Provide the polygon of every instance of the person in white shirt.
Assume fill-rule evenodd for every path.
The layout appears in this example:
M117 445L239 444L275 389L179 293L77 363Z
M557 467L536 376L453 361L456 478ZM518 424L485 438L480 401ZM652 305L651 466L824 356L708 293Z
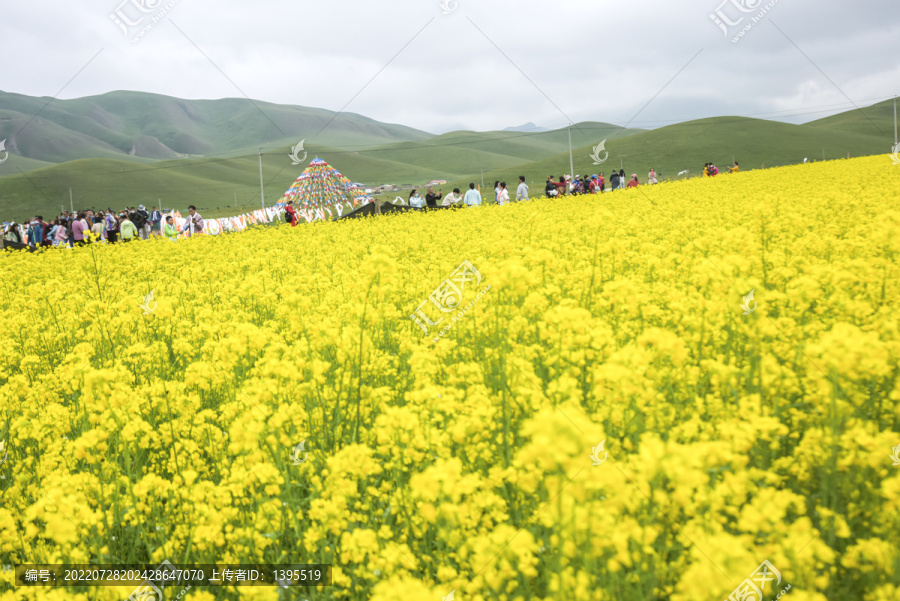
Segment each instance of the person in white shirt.
M443 207L448 207L455 204L459 203L462 199L459 188L455 188L452 193L445 197L441 205Z
M464 197L464 202L468 207L479 206L482 204L482 198L480 193L475 189L475 184L470 182L470 189L466 193Z
M426 199L422 197L418 194L417 190L413 189L409 197L408 202L411 207L420 209L426 207Z
M498 204L502 206L509 203L509 194L506 182L500 182L498 189L499 190L497 200Z
M529 188L525 182L525 177L520 175L519 180L519 184L517 190L517 196L516 194L517 201L525 201L529 200Z

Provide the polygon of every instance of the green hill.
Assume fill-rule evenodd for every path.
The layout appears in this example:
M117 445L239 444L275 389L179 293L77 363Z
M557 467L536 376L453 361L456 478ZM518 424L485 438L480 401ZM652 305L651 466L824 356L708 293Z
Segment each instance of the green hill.
M34 162L35 170L19 174L22 157L16 156L0 166L0 187L0 212L4 219L18 219L38 213L52 215L70 206L69 191L72 187L76 208L100 208L142 204L149 205L161 204L182 209L192 203L211 215L235 214L235 206L253 209L260 206L258 159L255 148L243 156L183 159L150 162L146 159L84 159L56 165ZM374 186L386 183L417 185L435 179L465 178L482 170L512 169L524 162L553 156L568 148L568 130L536 133L502 132L453 132L418 142L400 142L359 150L336 149L307 144L308 160L320 155L353 180ZM291 165L290 144L285 144L280 150L266 150L262 158L267 204L273 204L305 167ZM639 132L604 123L583 123L573 126L572 135L574 144L624 137Z
M879 137L833 129L737 117L720 117L687 122L608 141L606 146L609 156L602 165L594 165L590 156L593 146L583 146L573 150L575 173L583 175L624 169L629 179L632 173L638 174L640 182L645 183L651 166L661 178L677 178L680 172L689 170L691 176L702 175L704 163L713 162L723 171L736 159L745 170L801 163L805 157L811 161L825 158L829 160L885 153L884 141ZM494 169L484 173L485 197L491 196L493 181L504 180L514 189L518 175L525 175L534 195L542 192L547 176L570 174L569 154L567 150L550 157L522 164L513 168ZM466 188L469 180L481 184L480 173L475 180L471 177L451 179L443 188L446 193L454 187Z
M37 213L53 216L61 206L68 208L70 187L78 208L158 204L181 209L194 203L212 217L260 207L257 148L264 144L263 169L267 206L277 200L305 167L292 165L288 153L298 139L286 139L247 100L187 101L149 94L118 92L92 98L52 102L23 132L6 143L11 155L0 169L0 216L17 219ZM623 168L644 182L652 166L663 180L702 173L703 164L711 161L722 169L736 159L745 170L824 159L833 159L885 153L893 141L893 103L879 104L801 125L738 117L700 119L645 132L597 122L575 124L571 130L576 173L589 174ZM306 135L307 160L319 155L356 182L420 186L434 179L448 180L443 192L484 179L486 198L495 180L506 180L513 189L519 175L527 176L533 195L541 193L547 175L569 175L569 129L541 132L456 132L434 136L405 127L382 124L358 115L341 114L319 139ZM327 111L258 103L268 116L283 126L305 123L306 131L318 130L335 114ZM0 140L29 114L37 112L44 100L0 92ZM601 140L606 140L607 161L595 166L589 154ZM56 164L70 154L94 156ZM380 196L386 201L409 192L391 192ZM218 156L196 157L214 151Z
M402 141L425 140L433 135L406 126L386 124L352 113L336 113L322 109L282 105L244 99L186 100L146 93L119 91L81 99L60 100L0 92L0 139L7 139L7 149L17 156L55 163L86 158L116 158L173 159L181 155L226 156L262 146L290 146L305 138L308 144L327 146L355 145L364 148Z
M888 100L867 107L863 107L807 123L807 126L836 131L840 131L878 137L889 141L889 146L893 146L894 134L893 118L894 114L894 100Z

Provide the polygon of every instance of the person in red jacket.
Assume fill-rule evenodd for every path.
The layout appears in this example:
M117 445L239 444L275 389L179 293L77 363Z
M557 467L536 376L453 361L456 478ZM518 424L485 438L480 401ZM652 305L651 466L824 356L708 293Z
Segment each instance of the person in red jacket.
M287 215L287 220L291 223L292 227L296 227L298 222L296 212L293 205L293 201L290 201L286 207L285 211Z
M633 174L632 179L628 182L626 187L629 188L637 187L641 184L639 184L637 174Z

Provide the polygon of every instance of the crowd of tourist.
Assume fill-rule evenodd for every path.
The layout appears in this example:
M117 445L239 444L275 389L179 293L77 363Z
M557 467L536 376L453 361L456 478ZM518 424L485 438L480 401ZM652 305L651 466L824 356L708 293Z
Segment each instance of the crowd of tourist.
M183 233L189 236L203 233L204 221L194 205L189 206L190 216L184 228L179 229L172 214L164 216L156 206L148 212L144 205L114 211L111 207L104 211L87 210L75 213L65 211L47 223L40 214L21 224L7 221L3 225L3 238L7 246L29 248L60 246L69 247L91 243L127 243L137 239L146 240L152 236L164 236L173 240ZM596 194L641 186L637 173L626 179L625 170L614 171L607 178L603 172L589 176L548 176L544 189L545 196L552 198L570 195ZM447 197L430 185L424 198L414 188L409 195L408 204L411 208L419 210L460 206L480 206L484 201L481 192L473 182L464 195L457 187ZM497 181L494 185L494 203L506 206L512 198L506 181ZM519 176L515 197L515 201L528 201L530 191L524 176ZM299 223L297 213L291 201L285 208L285 220L295 226ZM720 173L713 163L706 163L703 171L704 177L714 177ZM652 167L648 174L648 185L658 184L657 173ZM740 171L738 162L727 170L733 173Z
M636 187L641 185L638 175L633 173L629 179L623 169L611 173L608 178L603 172L589 176L574 175L574 178L568 175L558 177L548 176L544 188L544 196L551 198L589 194L595 194ZM421 197L417 189L412 189L406 202L411 208L419 210L456 206L480 206L484 201L480 189L476 189L476 183L471 183L467 192L463 195L458 187L445 197L442 191L435 192L434 187L428 187L426 195ZM513 199L508 184L504 181L497 181L494 185L494 202L499 205L508 204ZM529 201L529 189L524 176L520 176L515 195L515 201ZM647 183L652 186L658 183L658 174L652 167L648 174ZM715 176L719 171L709 162L704 169L704 176ZM736 172L740 169L735 161L734 166L728 168L730 172Z
M165 216L155 206L148 212L143 204L137 207L128 207L118 211L109 208L105 211L88 210L77 212L62 211L56 218L46 221L39 214L23 223L9 222L3 224L3 236L6 246L35 248L56 246L69 247L91 243L127 243L137 239L146 240L153 236L164 236L174 241L182 232L189 236L203 233L204 221L194 205L189 206L190 216L185 227L179 230L172 214Z

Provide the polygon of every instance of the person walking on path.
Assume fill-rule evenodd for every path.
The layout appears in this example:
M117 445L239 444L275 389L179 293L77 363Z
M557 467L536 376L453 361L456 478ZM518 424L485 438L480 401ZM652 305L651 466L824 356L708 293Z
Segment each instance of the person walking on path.
M104 216L101 211L92 219L93 223L90 232L92 236L95 236L95 242L106 242L104 223ZM73 223L73 241L74 239L74 221Z
M508 190L506 182L500 182L498 189L498 200L497 198L498 205L504 205L508 204L510 199Z
M28 245L34 248L40 246L43 241L43 229L39 222L37 217L31 220L31 222L27 233Z
M113 244L117 242L118 235L120 227L120 222L111 208L108 208L105 218L105 228L107 241L111 244Z
M76 216L73 216L72 227L72 236L75 244L82 246L85 244L85 235L86 227L84 221L82 221L83 213L81 213Z
M161 236L162 234L161 230L162 224L162 213L154 206L150 215L150 229L151 235L156 236Z
M464 204L471 208L471 207L480 206L482 203L482 198L480 192L476 191L474 183L470 183L469 188L464 197Z
M285 211L287 218L287 222L291 223L292 227L297 227L297 217L295 209L293 205L293 201L289 201L288 205L286 206Z
M132 222L127 214L125 214L120 226L121 237L123 242L129 242L139 235L138 227Z
M145 240L149 239L150 225L150 215L146 210L145 205L139 205L139 206L136 212L136 220L133 222L137 229L140 239Z
M172 215L166 216L166 222L164 228L164 233L165 237L172 241L176 241L178 234L178 232L175 226L174 219Z
M22 244L22 236L20 232L19 225L12 221L5 235L5 240L11 242L18 244Z
M549 176L545 186L545 195L549 198L553 198L558 196L558 189L554 181L554 176Z
M559 198L560 197L565 196L567 192L567 178L560 175L559 181L556 185Z
M519 183L517 189L516 200L520 202L529 200L529 188L526 183L526 180L524 176L519 176Z
M203 231L204 225L204 221L194 205L189 205L189 223L191 227L188 231L188 236L200 235Z

